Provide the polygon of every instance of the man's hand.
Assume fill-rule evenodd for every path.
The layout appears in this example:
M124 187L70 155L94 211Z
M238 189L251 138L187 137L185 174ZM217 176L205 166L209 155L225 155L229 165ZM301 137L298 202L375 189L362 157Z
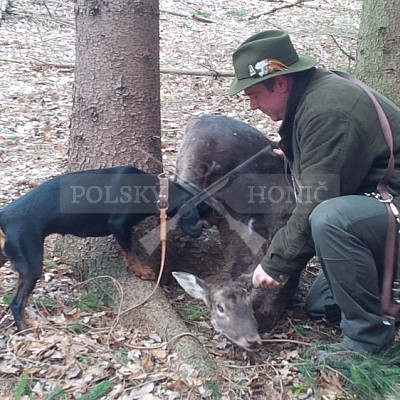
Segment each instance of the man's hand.
M268 288L270 289L283 287L281 286L284 286L274 279L264 271L260 263L255 270L253 274L252 282L254 287L257 288Z
M283 160L285 159L285 155L283 151L281 149L277 148L278 149L273 149L273 152L276 154Z

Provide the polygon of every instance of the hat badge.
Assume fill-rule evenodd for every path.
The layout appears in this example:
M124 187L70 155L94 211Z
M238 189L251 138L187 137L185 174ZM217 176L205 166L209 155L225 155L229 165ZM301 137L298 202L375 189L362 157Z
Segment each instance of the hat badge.
M256 75L259 77L264 77L262 76L267 75L275 72L282 71L288 68L284 63L276 59L266 59L258 62L253 66L254 65L248 65L249 73L250 77L252 77Z
M254 77L253 76L258 74L253 65L248 65L249 73L250 77Z

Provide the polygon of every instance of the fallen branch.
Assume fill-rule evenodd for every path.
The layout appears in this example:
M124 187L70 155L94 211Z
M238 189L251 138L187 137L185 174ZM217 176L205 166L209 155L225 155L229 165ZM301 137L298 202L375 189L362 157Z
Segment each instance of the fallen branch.
M259 18L262 16L271 14L277 11L279 11L286 8L290 8L298 5L308 0L298 0L294 3L289 4L279 7L275 7L272 9L268 11L258 14L250 16L248 20L251 20Z
M221 70L219 71L211 69L180 69L172 68L166 67L168 68L160 68L160 73L165 74L186 75L203 76L226 77L234 77L234 72L229 70ZM62 69L69 69L73 70L76 66L73 64L65 64L51 63L43 61L37 60L26 60L16 59L0 58L0 62L9 63L13 63L26 64L31 65L52 67Z
M226 77L233 77L235 76L233 71L226 70L222 70L218 71L210 69L185 69L165 68L160 68L160 73L166 74L187 75L205 76Z
M166 342L160 343L159 345L149 346L145 346L133 345L126 343L125 342L125 346L131 349L144 350L155 350L164 348L178 340L182 338L182 337L186 337L188 336L194 338L198 343L202 344L202 343L199 338L195 335L189 332L184 332L176 335Z
M191 17L190 14L176 11L163 9L160 9L160 13L164 13L169 14L186 18L190 18Z
M216 21L210 19L200 15L193 13L191 17L193 20L205 23L215 23Z
M4 58L0 58L0 62L9 63L26 64L32 66L44 66L57 68L62 69L73 69L75 68L74 64L62 64L45 62L38 60L35 61L31 60L12 59Z
M348 53L342 48L333 35L329 35L332 39L338 48L344 55L350 59L350 60L355 61L356 59L355 57Z
M177 16L186 18L190 18L197 21L205 23L215 23L216 21L210 19L195 13L192 13L192 14L175 11L172 10L160 9L160 13L161 12Z
M262 339L262 342L265 343L271 343L275 342L282 343L292 343L305 346L313 346L313 344L306 342L297 340L289 339Z

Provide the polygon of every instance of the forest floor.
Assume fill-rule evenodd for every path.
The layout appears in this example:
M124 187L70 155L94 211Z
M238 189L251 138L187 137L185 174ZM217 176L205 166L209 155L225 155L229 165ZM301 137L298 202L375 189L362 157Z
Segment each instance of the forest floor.
M82 294L84 287L77 282L70 267L60 264L49 250L46 254L44 277L37 287L28 311L42 321L24 337L16 333L6 305L15 289L17 277L8 264L0 269L0 399L80 398L89 392L93 398L100 398L103 389L106 399L196 399L350 399L338 377L321 372L311 384L301 372L302 353L309 345L322 342L333 343L340 339L338 330L322 321L318 322L308 320L302 311L303 294L298 295L294 304L274 330L264 337L265 343L259 352L248 354L217 335L212 329L205 311L196 316L188 314L202 306L182 295L169 297L223 371L221 377L212 382L203 381L198 371L182 368L176 355L169 352L157 333L146 333L136 329L132 332L121 326L111 329L117 313L89 294ZM0 22L0 163L1 167L0 208L47 178L65 172L66 168L73 84L74 46L75 39L73 1L49 0L14 0ZM258 1L242 0L219 1L211 0L160 0L161 68L232 70L231 54L240 43L254 32L276 28L289 31L298 50L315 56L325 68L352 67L355 54L362 0L263 0ZM227 94L231 79L189 75L162 74L161 85L163 162L165 170L172 173L185 126L190 117L201 114L218 113L242 119L276 139L278 126L260 112L251 112L245 98L240 95L231 97ZM211 19L213 23L204 23L192 18L193 14ZM148 350L138 349L136 345L156 348ZM311 266L308 273L317 274L316 267Z

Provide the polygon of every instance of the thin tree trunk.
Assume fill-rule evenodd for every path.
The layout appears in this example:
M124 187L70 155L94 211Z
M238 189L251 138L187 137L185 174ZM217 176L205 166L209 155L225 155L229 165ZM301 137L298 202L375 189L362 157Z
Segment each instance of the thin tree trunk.
M358 47L356 71L357 76L372 87L384 94L398 105L400 105L400 94L399 90L400 84L399 57L400 59L400 26L398 22L400 17L400 2L397 0L364 0L358 42Z

